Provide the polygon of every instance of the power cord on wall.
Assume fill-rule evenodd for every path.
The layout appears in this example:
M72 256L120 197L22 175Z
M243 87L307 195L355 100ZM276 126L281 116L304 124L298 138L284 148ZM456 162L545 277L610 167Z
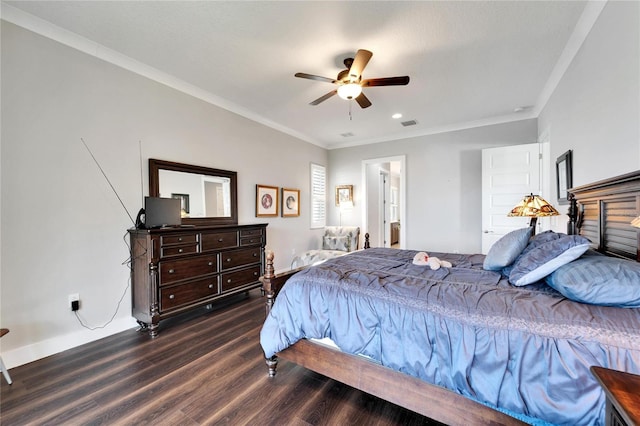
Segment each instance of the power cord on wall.
M131 274L130 272L128 281L123 293L118 302L114 313L111 317L105 324L97 326L92 327L87 325L80 316L77 310L73 312L81 326L89 330L93 331L98 329L102 329L108 326L115 318L118 312L122 302L131 284ZM130 256L120 265L126 265L131 272L133 260L135 260ZM131 254L131 249L127 241L127 237L128 233L123 234L123 240L129 251ZM146 253L143 253L142 255L146 255Z
M103 325L97 326L92 327L85 324L77 311L73 311L76 317L81 326L89 330L95 330L104 328L110 324L114 319L118 312L122 301L127 292L127 291L130 286L130 279L120 299L119 300L115 311L111 318Z

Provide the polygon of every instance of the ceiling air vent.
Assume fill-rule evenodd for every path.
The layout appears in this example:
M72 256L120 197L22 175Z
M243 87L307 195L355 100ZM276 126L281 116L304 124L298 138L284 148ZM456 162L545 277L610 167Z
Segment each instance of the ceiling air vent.
M341 136L346 138L347 137L353 137L354 135L353 133L349 132L345 133L342 133Z
M404 127L416 125L417 123L417 121L415 120L411 120L402 122L401 123Z

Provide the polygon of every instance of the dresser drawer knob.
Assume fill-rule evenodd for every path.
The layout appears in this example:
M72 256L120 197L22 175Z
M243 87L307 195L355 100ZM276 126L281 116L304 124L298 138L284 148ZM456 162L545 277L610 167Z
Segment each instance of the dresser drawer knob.
M182 242L183 240L182 236L181 238L180 236L178 239L179 242Z
M226 260L227 262L231 262L232 259L231 258L227 258Z
M254 272L254 276L258 276L258 272Z
M177 252L182 253L183 251L183 249L181 248L177 250L179 251Z
M168 273L173 274L175 272L174 269L169 269Z
M231 283L232 281L232 279L228 279L227 282L227 283Z
M253 257L257 257L259 255L257 253L253 253Z
M213 266L213 262L211 261L209 261L208 264L208 266Z
M214 285L213 284L209 284L208 288L211 289L213 289Z
M222 242L225 240L223 238L219 238L218 241L218 242Z
M174 299L175 297L175 295L171 294L170 296L169 294L169 299Z

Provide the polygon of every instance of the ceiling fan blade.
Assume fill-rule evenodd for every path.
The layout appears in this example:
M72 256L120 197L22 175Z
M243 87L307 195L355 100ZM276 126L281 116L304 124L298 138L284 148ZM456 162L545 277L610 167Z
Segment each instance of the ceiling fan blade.
M310 101L310 105L317 105L322 102L337 94L337 90L334 90L330 92L311 102Z
M365 96L363 92L359 95L359 96L355 98L356 102L359 104L362 109L366 108L372 105L372 104L369 99Z
M357 81L361 76L364 69L368 63L372 56L372 52L365 50L362 49L358 50L351 66L349 70L349 76L352 80Z
M308 79L325 82L332 83L334 84L338 82L337 81L333 79L325 77L303 73L296 73L295 76L296 77Z
M410 80L409 76L402 76L398 77L378 78L362 80L361 86L366 87L383 86L406 85L408 84Z

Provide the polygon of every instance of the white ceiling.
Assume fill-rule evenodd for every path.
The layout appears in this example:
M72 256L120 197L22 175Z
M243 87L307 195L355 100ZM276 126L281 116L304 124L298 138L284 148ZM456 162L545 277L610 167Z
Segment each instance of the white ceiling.
M586 1L477 1L407 2L385 1L366 2L204 1L183 2L161 1L5 1L1 17L189 93L304 140L328 148L364 144L533 117L538 114L602 8ZM360 49L371 50L374 55L362 74L364 79L408 75L412 78L408 86L372 87L363 90L374 105L362 110L355 102L333 97L315 107L308 103L335 88L332 84L293 77L297 71L334 78L343 67L342 61ZM414 119L419 124L405 128L399 122ZM400 120L391 119L392 113L404 114ZM513 112L517 107L526 107L522 112Z

